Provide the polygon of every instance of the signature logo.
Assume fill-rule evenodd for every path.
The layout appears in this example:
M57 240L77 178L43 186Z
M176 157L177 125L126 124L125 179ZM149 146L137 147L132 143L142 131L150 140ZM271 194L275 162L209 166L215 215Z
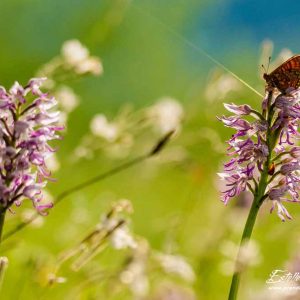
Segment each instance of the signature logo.
M286 282L284 283L293 282L300 282L300 272L291 273L291 272L284 270L277 269L277 270L272 271L272 272L270 275L269 279L266 280L266 283L271 284L281 283Z
M265 282L269 285L269 289L290 289L288 290L295 289L300 290L300 272L295 272L293 273L289 271L277 269L272 271L269 277Z

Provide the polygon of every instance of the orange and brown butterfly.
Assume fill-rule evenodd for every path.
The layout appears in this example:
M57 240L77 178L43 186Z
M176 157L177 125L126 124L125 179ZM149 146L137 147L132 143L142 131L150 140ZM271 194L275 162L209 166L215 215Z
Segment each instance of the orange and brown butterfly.
M276 88L282 93L285 93L288 88L292 88L296 89L300 87L300 55L295 55L283 63L273 71L270 74L264 73L263 77L266 81L267 85L267 88L271 89Z

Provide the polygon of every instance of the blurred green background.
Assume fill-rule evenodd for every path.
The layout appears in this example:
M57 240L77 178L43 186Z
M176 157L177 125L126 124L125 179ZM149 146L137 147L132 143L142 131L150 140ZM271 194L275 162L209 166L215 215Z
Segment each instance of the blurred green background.
M1 36L0 59L0 84L9 87L16 80L25 84L41 66L59 54L61 46L66 40L77 39L89 48L91 54L100 57L105 72L100 76L90 76L65 82L80 98L80 104L69 116L64 139L58 143L58 157L60 168L53 174L58 181L47 186L53 196L85 180L110 169L129 159L148 152L162 134L146 126L133 134L134 144L125 156L117 157L109 155L109 145L105 146L108 151L96 151L91 159L72 159L74 152L90 129L90 122L95 114L105 114L109 120L114 120L126 106L135 118L142 111L154 105L160 98L171 97L178 100L184 109L183 127L158 158L151 159L74 194L67 198L46 217L42 226L30 226L3 243L3 254L9 258L9 264L2 287L3 299L134 299L129 290L110 293L110 283L103 279L90 283L89 277L94 265L109 269L115 265L119 254L113 249L97 256L81 272L74 272L66 265L59 275L67 278L67 283L45 286L43 277L49 265L54 265L59 254L77 244L100 221L100 215L108 211L112 202L122 198L131 200L134 208L131 225L135 234L145 237L154 250L183 255L195 270L196 280L187 287L192 292L173 299L226 299L230 281L226 263L234 254L225 252L231 242L238 244L248 209L233 199L226 208L220 200L216 174L225 160L226 140L231 136L231 130L223 128L214 116L224 114L223 102L247 103L258 109L262 99L230 76L202 53L203 49L262 93L264 89L260 65L267 62L268 56L261 56L270 43L262 43L267 37L275 42L274 58L284 47L296 52L299 46L296 29L300 22L288 10L283 14L278 0L270 8L269 1L188 1L178 0L150 1L102 0L98 1L60 0L3 0L0 4L0 32ZM265 282L273 270L283 268L299 250L300 211L296 204L287 207L295 219L283 224L275 214L269 215L270 204L265 204L258 218L253 238L258 244L261 260L249 268L243 278L240 299L257 299L267 287ZM5 231L13 228L22 218L22 211L31 207L29 203L17 209L7 219ZM157 284L153 283L149 295L141 299L172 299L156 295ZM157 278L166 279L160 274ZM78 290L74 296L75 286Z

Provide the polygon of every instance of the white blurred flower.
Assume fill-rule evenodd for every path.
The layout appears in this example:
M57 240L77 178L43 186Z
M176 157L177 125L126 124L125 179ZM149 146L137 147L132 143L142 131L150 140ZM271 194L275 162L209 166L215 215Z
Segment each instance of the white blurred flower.
M47 167L50 171L54 172L56 171L60 168L60 164L58 160L56 155L55 154L51 156L49 156L46 160Z
M83 145L79 145L79 146L75 148L74 154L75 156L75 160L81 158L92 159L94 156L93 151L87 147Z
M223 273L227 274L225 266L228 266L227 272L232 271L233 265L238 271L242 271L245 267L258 265L262 260L259 246L257 242L253 240L243 242L243 245L241 246L237 264L235 264L235 259L239 250L239 246L231 241L224 241L221 246L220 250L223 255L227 257L226 263L223 262L222 268Z
M244 266L255 265L259 264L261 262L261 258L260 249L258 243L253 240L251 240L249 241L244 243L241 248L240 254L239 263Z
M119 213L122 212L133 213L133 207L131 201L127 199L120 199L114 206L114 210Z
M70 87L66 86L62 86L57 90L55 94L57 99L61 100L59 102L62 108L65 112L69 113L75 109L78 105L79 104L79 100L78 97Z
M236 79L230 74L218 74L214 73L209 83L206 88L205 95L208 101L211 102L216 101L214 100L224 99L226 95L230 92L234 91L238 91L241 89L241 85L239 81Z
M166 97L159 100L155 105L150 108L149 112L150 118L153 118L153 123L158 129L161 133L166 133L172 130L180 129L184 113L182 106L178 101L170 97Z
M73 39L74 40L69 40L65 42L63 44L61 52L63 57L67 63L73 66L74 66L80 63L85 60L89 57L89 50L80 43L80 41Z
M103 72L103 67L99 58L97 57L89 57L89 58L81 62L81 63L77 65L75 69L78 74L90 73L94 75L101 75Z
M112 246L116 249L132 248L136 248L137 246L137 244L133 237L130 233L127 227L122 227L117 229L113 232L111 239Z
M102 137L108 141L112 142L116 140L118 136L118 128L116 124L108 122L108 121L105 115L101 114L95 116L94 117L91 121L90 128L93 134L96 136Z
M7 257L3 256L1 256L0 259L0 265L2 266L3 265L7 265L8 263L9 262Z
M129 286L134 295L141 297L146 296L149 290L149 282L147 277L145 274L145 269L143 265L137 263L133 263L128 270L122 272L120 276L120 278L121 282Z
M193 282L195 279L195 274L192 268L182 256L176 255L172 255L162 254L160 253L156 255L156 258L164 270L166 272L175 274L179 276L183 279L189 282Z
M149 246L147 241L140 241L138 244L131 261L125 269L120 275L120 281L124 284L128 285L132 292L136 297L142 297L146 296L149 291L149 282L146 271L146 267L148 259L149 250Z
M79 74L90 73L94 75L99 75L103 73L103 67L101 62L99 58L92 56L90 56L89 51L86 47L81 44L80 41L73 39L75 40L70 40L65 42L62 47L61 53L63 58L67 65L73 67L75 71Z

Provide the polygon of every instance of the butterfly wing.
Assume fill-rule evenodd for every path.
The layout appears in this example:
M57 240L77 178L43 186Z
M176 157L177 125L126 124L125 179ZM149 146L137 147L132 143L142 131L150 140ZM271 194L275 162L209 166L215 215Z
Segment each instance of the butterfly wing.
M268 78L267 83L274 87L278 88L281 92L285 92L289 87L298 88L300 85L300 55L295 55L282 64L269 74L267 77Z

